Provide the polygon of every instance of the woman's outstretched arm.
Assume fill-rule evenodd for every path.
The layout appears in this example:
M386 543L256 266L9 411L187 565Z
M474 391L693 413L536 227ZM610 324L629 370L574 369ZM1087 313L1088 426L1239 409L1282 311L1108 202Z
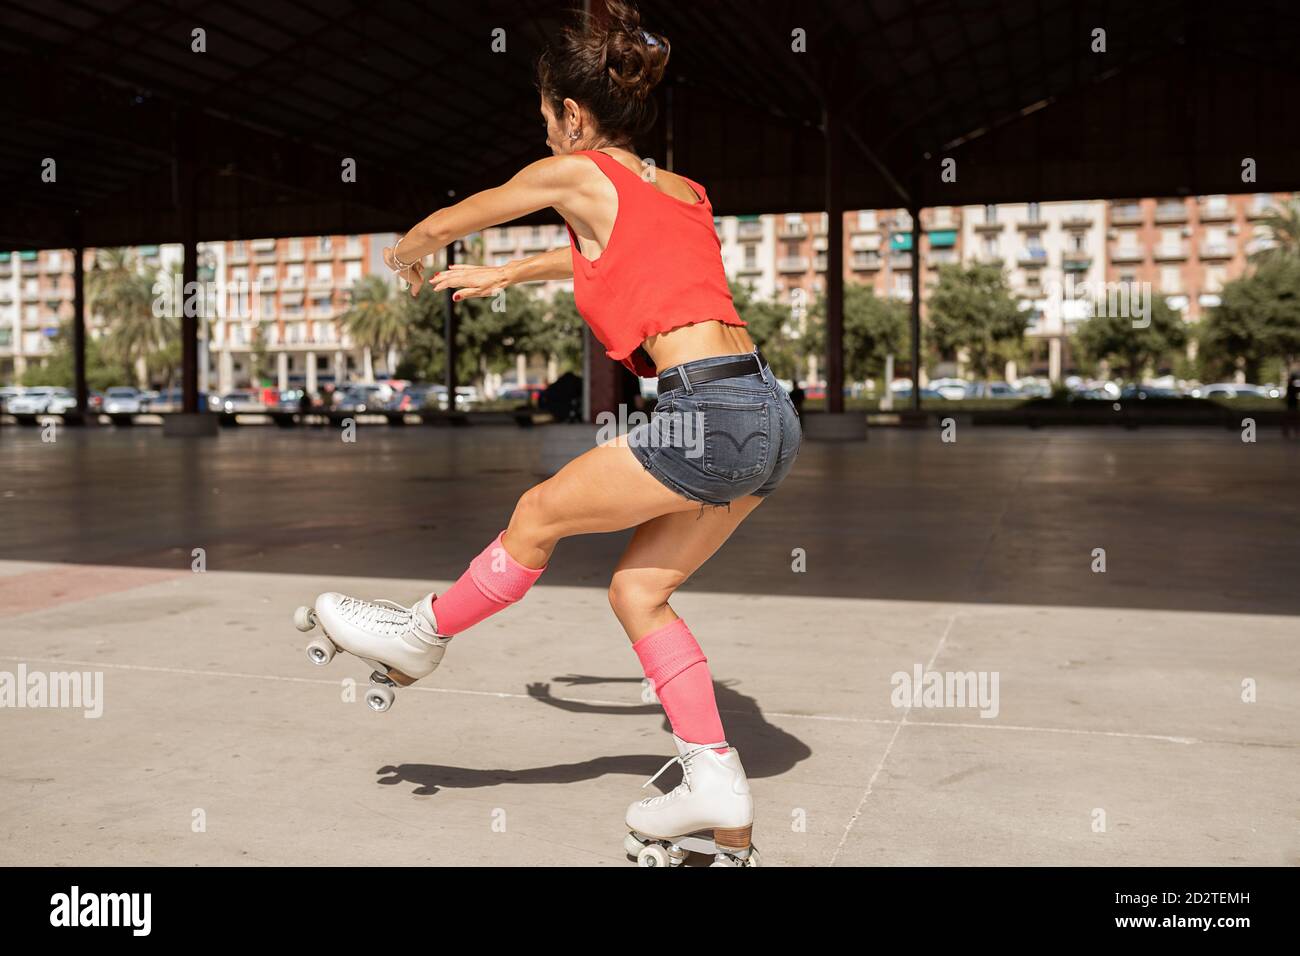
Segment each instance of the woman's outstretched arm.
M584 175L589 174L586 161L572 156L552 156L531 163L504 184L477 193L451 206L438 210L413 227L394 247L384 249L384 259L390 268L396 268L398 262L413 264L398 274L411 283L411 295L416 296L424 281L420 261L423 257L444 247L456 239L563 202L580 186Z
M448 269L426 279L432 292L456 288L455 298L486 297L494 295L509 286L534 281L566 279L572 277L572 250L568 245L533 256L494 266L467 264L454 264Z

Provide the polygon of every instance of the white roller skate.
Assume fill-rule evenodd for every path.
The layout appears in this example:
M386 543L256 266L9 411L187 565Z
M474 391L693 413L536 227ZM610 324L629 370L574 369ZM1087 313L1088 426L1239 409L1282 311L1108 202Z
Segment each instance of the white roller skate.
M681 763L684 781L669 793L631 803L625 820L630 831L623 844L628 855L636 858L639 866L681 866L690 851L714 856L713 866L760 866L758 851L752 845L753 802L748 782L736 748L731 747L726 754L716 754L712 748L730 745L724 741L706 744L690 743L672 735L679 753L642 787L647 786L674 763Z
M295 627L306 633L319 623L324 634L310 642L306 649L311 663L322 666L328 664L338 650L347 651L374 668L365 698L367 705L377 712L387 711L394 701L394 686L408 686L438 668L451 636L439 634L432 610L433 593L427 595L410 608L388 601L365 601L335 592L325 592L316 599L314 607L299 607L294 614Z

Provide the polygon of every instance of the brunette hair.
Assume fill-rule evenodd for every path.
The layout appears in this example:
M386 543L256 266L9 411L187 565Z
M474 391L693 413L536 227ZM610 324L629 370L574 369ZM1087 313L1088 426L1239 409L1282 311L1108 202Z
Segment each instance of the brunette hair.
M663 77L671 49L666 37L640 29L640 12L626 0L608 0L605 4L608 16L604 21L578 13L575 22L565 27L558 42L544 49L537 62L537 88L557 116L562 113L564 99L571 98L589 111L602 133L616 140L628 141L649 131L657 116L657 105L650 93Z

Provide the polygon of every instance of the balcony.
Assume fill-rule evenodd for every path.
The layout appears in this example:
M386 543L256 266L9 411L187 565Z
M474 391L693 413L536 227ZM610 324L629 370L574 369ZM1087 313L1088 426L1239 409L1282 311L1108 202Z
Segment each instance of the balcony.
M890 255L890 266L892 270L907 270L911 268L912 258L910 252L895 252Z
M1047 253L1045 249L1038 248L1021 251L1017 257L1017 262L1019 266L1027 268L1040 268L1047 265Z
M313 261L326 260L332 260L335 255L335 250L332 245L324 248L318 244L313 246L309 255Z
M289 242L283 257L287 261L303 261L304 257L304 250L302 242Z
M1062 253L1062 267L1065 272L1079 272L1086 271L1091 267L1092 257L1089 253L1077 250L1072 250Z
M275 248L269 249L254 249L254 262L260 264L269 264L277 262L277 254Z
M1276 211L1277 207L1270 197L1266 200L1260 199L1253 201L1248 209L1247 215L1249 219L1254 220L1263 219Z
M1217 222L1232 221L1235 217L1234 210L1229 202L1211 204L1202 202L1198 210L1198 218L1200 222Z
M333 289L334 285L333 276L329 277L313 277L309 280L308 289L315 291L329 291Z
M748 240L761 239L763 235L763 223L759 220L740 220L737 225L737 236L738 240Z
M57 259L47 256L41 263L41 271L47 274L61 274L66 270L71 272L73 267L71 262L65 262L61 257Z
M736 271L740 275L761 275L763 271L763 267L756 262L748 262L738 267Z
M827 255L824 253L818 253L814 258L814 270L820 272L825 272L827 268Z
M1049 224L1040 218L1022 221L1016 224L1017 229L1021 231L1041 231L1046 229Z
M882 261L878 251L874 250L854 251L851 261L851 268L856 271L875 271L881 269Z
M289 274L284 280L283 288L287 290L300 290L304 288L305 283L304 276L297 274Z
M990 252L981 252L976 254L973 258L976 263L982 265L992 265L1003 266L1007 263L1003 254Z
M349 242L344 245L341 255L343 259L359 259L364 257L364 245L360 242Z
M12 262L5 262L0 264L0 278L9 278L13 275Z
M276 251L277 240L273 239L262 239L252 240L250 244L253 252Z
M1231 259L1233 255L1233 249L1231 244L1226 242L1217 242L1201 241L1199 255L1202 260L1222 260Z
M809 268L809 258L806 256L791 256L778 258L777 265L778 271L784 273L800 273L807 272Z
M1155 223L1179 223L1188 221L1188 212L1185 202L1162 202L1157 205L1155 212Z
M1111 205L1110 210L1110 222L1114 225L1140 225L1143 221L1143 217L1141 207L1135 203L1130 205Z
M880 247L880 239L878 234L862 233L850 236L850 250L854 252L878 252Z
M1145 252L1143 249L1134 247L1116 247L1111 250L1110 257L1111 261L1116 263L1131 262L1142 262L1145 258Z
M783 239L795 239L805 237L808 235L809 228L807 222L802 222L782 221L779 228L778 233L779 237Z
M1153 253L1153 257L1156 261L1161 262L1185 260L1188 256L1188 252L1187 243L1183 242L1176 245L1161 245L1156 247Z
M248 251L246 245L242 243L232 243L231 250L227 259L228 264L235 265L247 264L248 260Z
M506 230L494 230L488 234L487 247L487 252L506 252L513 253L518 245L516 239Z
M928 267L935 268L941 265L956 264L958 260L955 249L949 248L931 249L926 260Z
M260 276L255 280L259 291L264 292L271 292L276 290L278 286L278 279L273 275L265 277Z
M1079 228L1083 229L1090 228L1093 223L1093 217L1091 213L1075 211L1064 216L1061 221L1062 228Z
M996 221L982 221L984 222L975 223L973 228L978 232L985 233L1000 233L1005 225Z

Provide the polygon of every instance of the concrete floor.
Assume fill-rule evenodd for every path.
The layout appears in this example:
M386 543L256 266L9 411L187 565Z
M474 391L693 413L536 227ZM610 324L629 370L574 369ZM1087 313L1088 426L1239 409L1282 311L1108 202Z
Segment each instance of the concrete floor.
M1253 445L1224 430L965 429L951 445L931 433L877 429L862 446L807 444L790 478L673 601L708 653L729 738L738 746L756 795L755 841L768 865L959 864L1300 864L1299 793L1300 447L1267 432ZM323 670L308 664L290 614L325 589L407 602L450 583L506 523L514 499L532 483L541 429L362 429L354 446L330 432L246 428L206 440L165 440L157 429L65 431L50 445L35 431L0 428L0 670L102 672L103 716L93 720L73 709L0 709L0 864L494 864L631 865L620 850L626 804L677 784L676 770L639 789L673 752L661 708L642 703L639 665L605 600L608 575L630 532L565 540L525 601L456 638L435 677L403 692L384 716L340 699L343 678L365 679L365 665L343 656ZM891 675L916 669L997 675L999 710L893 705ZM207 572L191 572L191 549L206 549ZM1107 573L1091 572L1092 549L1105 548ZM793 549L806 550L807 571L791 571ZM1254 682L1257 702L1243 703L1243 681Z

